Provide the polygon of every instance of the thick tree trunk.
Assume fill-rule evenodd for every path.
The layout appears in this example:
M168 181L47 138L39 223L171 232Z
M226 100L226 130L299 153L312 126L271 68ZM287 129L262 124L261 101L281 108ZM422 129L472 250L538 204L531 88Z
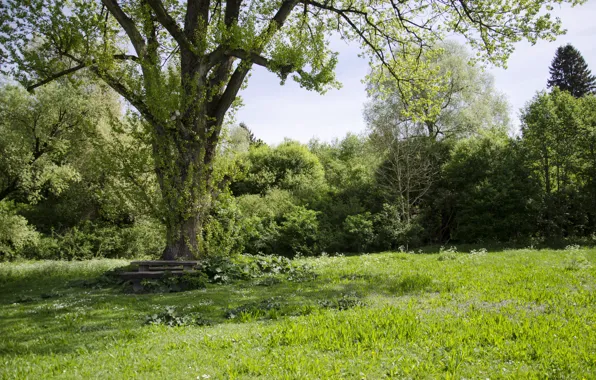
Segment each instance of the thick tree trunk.
M197 218L189 218L189 219L177 225L168 226L167 237L167 244L162 256L162 260L193 259L197 258L196 256L200 255L197 237L200 232L200 220Z
M161 189L166 228L166 246L162 254L163 260L190 259L196 259L206 254L201 251L202 230L204 218L209 213L212 202L212 163L214 156L211 152L210 140L203 134L196 140L194 131L205 129L202 117L194 117L189 120L179 122L176 129L163 130L163 133L155 143L154 150L157 177Z

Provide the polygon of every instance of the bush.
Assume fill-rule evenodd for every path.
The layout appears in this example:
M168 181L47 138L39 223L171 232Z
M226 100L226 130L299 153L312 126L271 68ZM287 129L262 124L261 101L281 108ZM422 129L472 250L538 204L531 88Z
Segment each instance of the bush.
M212 324L212 321L207 320L198 313L192 313L182 314L173 307L171 306L166 306L162 312L147 316L145 320L145 324L152 325L164 325L169 327L190 326L203 326Z
M317 212L301 206L297 206L289 213L284 215L284 219L281 223L279 231L279 239L277 243L277 253L281 255L292 257L298 254L306 256L311 256L319 253L317 242L318 232Z
M319 253L318 238L319 232L318 213L303 206L295 205L293 197L289 192L281 190L273 190L264 196L254 195L246 195L238 198L238 204L244 216L242 235L245 242L245 251L251 254L271 254L292 257L298 254L308 256Z
M38 244L30 246L23 250L23 256L32 259L64 259L69 260L98 258L96 257L119 258L155 257L163 251L165 244L163 228L159 223L151 220L142 220L130 226L120 227L113 225L104 225L87 221L66 231L61 234L53 233L49 236L45 236L40 239Z
M239 254L243 252L251 231L252 227L249 220L243 217L237 201L229 195L221 195L211 213L207 218L203 228L202 251L209 256L229 256Z
M539 185L533 176L526 160L525 153L521 146L510 140L505 136L476 137L458 142L449 160L444 167L444 176L450 192L454 195L454 212L450 238L455 241L479 243L483 242L519 240L531 236L536 232L540 206Z
M246 168L245 177L231 184L232 192L237 196L245 194L266 194L273 189L279 189L291 191L296 197L306 203L313 201L324 192L326 185L323 167L316 155L310 152L307 147L296 142L287 141L274 148L264 145L252 148L249 153L245 162Z
M200 265L201 269L201 273L205 274L208 280L213 283L227 283L236 280L246 280L273 276L284 275L291 281L300 282L314 279L315 275L312 271L309 266L301 265L294 261L282 256L268 255L240 255L233 257L213 257L203 260Z
M35 246L39 241L40 234L31 226L30 226L25 218L17 214L14 204L10 202L0 202L0 260L9 260L21 256L24 250Z
M398 209L397 205L384 203L381 211L374 216L374 221L377 234L377 246L381 249L395 249L404 246L415 246L420 244L423 229L415 218L409 221L403 219Z
M375 239L376 234L375 233L373 220L370 212L366 212L366 213L348 216L344 222L344 228L350 247L354 248L359 252L363 252L369 250Z

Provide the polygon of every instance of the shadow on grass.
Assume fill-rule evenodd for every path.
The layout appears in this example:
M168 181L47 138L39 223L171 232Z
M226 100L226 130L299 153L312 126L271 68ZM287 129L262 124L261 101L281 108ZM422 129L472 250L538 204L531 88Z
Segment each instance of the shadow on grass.
M0 297L0 355L14 355L88 352L107 347L112 344L142 340L146 332L146 318L159 313L168 308L174 308L181 316L196 313L212 324L252 322L256 320L266 320L305 315L327 309L344 310L348 308L366 305L367 297L378 294L389 296L400 296L417 292L436 291L441 287L428 276L419 274L391 277L375 275L357 274L340 277L322 277L306 282L291 282L287 280L265 282L261 280L241 281L224 285L211 284L205 289L173 293L127 294L119 287L92 288L79 286L84 282L73 280L92 280L94 275L86 273L70 277L66 275L44 277L34 272L29 276L24 274L2 283L2 293Z

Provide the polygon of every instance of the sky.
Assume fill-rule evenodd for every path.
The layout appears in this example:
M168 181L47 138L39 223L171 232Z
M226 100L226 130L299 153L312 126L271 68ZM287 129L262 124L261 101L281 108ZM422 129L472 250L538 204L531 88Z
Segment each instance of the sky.
M282 87L278 77L261 67L255 67L249 80L248 87L241 92L244 105L237 113L235 121L246 123L253 132L255 136L270 144L276 144L288 138L306 143L312 138L317 138L323 141L330 141L335 138L341 138L348 133L360 133L366 130L363 114L364 105L367 100L365 86L362 81L369 70L367 60L358 57L359 50L357 46L338 41L331 46L340 53L336 76L343 86L340 90L331 90L324 95L302 89L299 85L290 79ZM581 52L592 71L596 74L596 24L593 20L596 16L596 0L589 0L582 6L573 8L567 5L556 6L552 13L561 19L568 34L559 37L555 42L540 41L533 46L525 41L515 44L516 49L508 61L507 69L488 67L487 70L495 77L495 87L508 98L512 120L515 128L519 127L519 111L538 91L546 89L546 82L549 76L548 68L557 48L570 42Z

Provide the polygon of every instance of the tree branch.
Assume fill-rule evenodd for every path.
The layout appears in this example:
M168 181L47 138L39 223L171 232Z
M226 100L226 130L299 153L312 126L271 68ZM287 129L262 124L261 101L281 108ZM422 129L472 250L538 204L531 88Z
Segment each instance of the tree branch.
M182 30L178 25L174 19L168 14L161 0L146 0L155 13L158 22L163 25L181 47L195 53L195 47L187 37ZM189 3L193 1L189 0Z
M247 51L240 49L234 49L226 52L226 55L238 58L266 68L272 71L277 71L284 80L290 72L295 72L301 75L305 73L300 69L295 69L293 65L288 65L280 66L276 68L274 63L271 60L256 53Z
M143 116L150 123L154 126L161 126L161 124L157 118L150 112L149 108L143 101L139 96L128 89L121 83L115 78L100 70L95 66L90 66L90 70L92 71L99 77L104 81L115 91L123 97L135 107Z
M89 64L81 63L73 67L54 74L47 78L41 81L27 87L27 91L31 92L35 89L62 77L73 73L82 69L90 66ZM122 54L118 54L113 56L114 59L125 60L131 60L136 62L138 61L138 57L132 55ZM94 60L91 64L95 64ZM75 61L79 62L78 60Z
M116 0L102 0L102 2L122 27L125 31L129 38L137 54L137 56L142 58L145 56L146 48L146 43L144 39L137 28L133 20L127 15L124 12L118 4Z
M70 74L80 70L88 66L85 64L80 64L76 66L60 72L53 75L43 80L32 85L27 87L27 91L31 92L35 89L46 84L51 82L59 78Z
M246 77L252 66L253 61L243 59L238 65L231 76L223 93L213 99L208 106L210 116L212 116L214 120L211 127L208 144L209 152L205 156L205 162L209 162L211 159L210 155L214 154L214 148L219 138L224 116L236 97ZM257 51L254 52L255 56L259 62L264 63L259 56L274 33L281 28L298 2L298 0L285 0L280 7L265 29L257 38L263 42Z
M229 0L226 2L226 6L224 20L226 26L229 27L234 23L238 21L240 7L242 0Z
M191 0L187 2L187 7L184 24L184 33L187 39L193 43L196 43L195 39L198 34L203 34L207 27L209 15L210 0ZM202 30L198 30L200 26ZM201 20L204 24L201 25Z
M231 77L212 114L220 123L223 118L223 116L234 100L247 74L250 70L253 62L249 60L242 60L238 65ZM270 22L266 29L257 38L261 39L281 28L298 2L298 0L285 0ZM267 38L255 54L259 55L264 48L269 40Z

